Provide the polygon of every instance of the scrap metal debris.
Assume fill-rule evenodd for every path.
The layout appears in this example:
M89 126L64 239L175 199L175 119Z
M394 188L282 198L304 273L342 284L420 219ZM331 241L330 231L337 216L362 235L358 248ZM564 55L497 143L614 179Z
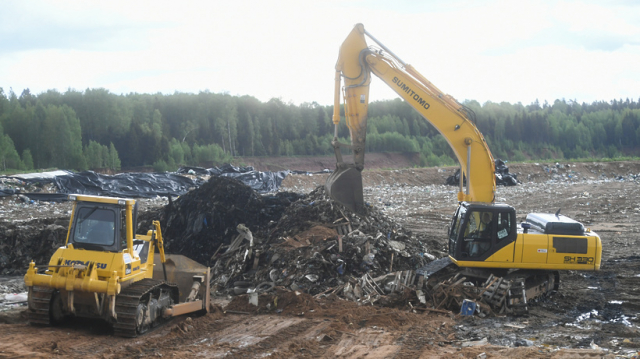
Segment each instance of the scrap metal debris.
M272 196L261 195L235 179L224 177L212 177L207 183L171 202L161 210L143 215L138 231L145 231L149 221L155 218L161 218L167 251L185 255L211 267L213 272L213 287L221 294L263 293L274 289L298 291L314 295L331 294L369 304L392 305L414 288L416 277L414 270L426 265L432 258L442 255L440 244L421 235L415 235L386 217L385 213L373 207L368 207L363 215L354 213L337 204L326 195L323 186L306 195L282 192Z

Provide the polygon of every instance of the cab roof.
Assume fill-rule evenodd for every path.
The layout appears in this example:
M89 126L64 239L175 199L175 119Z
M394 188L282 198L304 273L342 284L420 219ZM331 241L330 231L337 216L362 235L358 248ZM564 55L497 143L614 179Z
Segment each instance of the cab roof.
M89 202L102 203L124 205L128 204L130 205L134 205L136 201L135 199L127 198L121 198L102 196L89 195L75 194L68 195L68 199L72 201L78 201Z

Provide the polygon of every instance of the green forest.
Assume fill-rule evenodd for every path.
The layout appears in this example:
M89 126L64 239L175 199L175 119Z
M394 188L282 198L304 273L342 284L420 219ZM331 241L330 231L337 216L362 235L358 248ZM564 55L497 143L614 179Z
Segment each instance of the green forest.
M334 152L330 143L333 137L332 106L323 106L314 102L295 105L275 98L263 103L253 97L211 92L162 94L114 94L105 89L69 90L63 93L53 90L34 95L27 89L18 96L11 90L7 93L0 87L0 171L55 168L77 170L108 168L115 170L146 166L158 171L174 170L183 165L209 166L241 161L241 156L294 156L330 155ZM581 103L563 99L548 103L517 104L467 101L463 104L474 111L477 126L486 138L494 157L509 161L577 159L605 159L636 155L640 146L640 103L630 99ZM396 99L370 103L367 142L367 152L419 152L421 166L456 165L446 140L404 101ZM342 121L339 133L342 142L348 142L348 130Z

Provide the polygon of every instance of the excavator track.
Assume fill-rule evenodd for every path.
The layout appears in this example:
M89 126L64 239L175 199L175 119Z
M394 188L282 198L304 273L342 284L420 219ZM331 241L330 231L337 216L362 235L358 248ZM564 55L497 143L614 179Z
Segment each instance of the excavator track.
M488 304L495 313L519 316L528 314L530 302L558 290L559 276L557 271L518 270L511 273L496 273L492 270L469 268L459 268L444 259L433 262L415 272L428 278L426 284L427 292L431 294L434 301L434 306L439 307L454 304L459 305L463 298ZM475 284L470 287L464 284L468 282Z
M149 315L148 310L143 309L151 300L156 299L159 293L170 291L172 304L178 303L179 290L177 285L158 280L148 279L143 279L133 284L122 291L116 298L115 310L117 317L117 321L113 324L114 334L123 337L135 337L152 329L167 321L160 316L149 325L144 325L142 316Z
M526 290L527 290L524 278L516 278L511 281L511 286L509 289L508 298L509 296L509 305L508 305L511 310L512 314L520 316L528 314L528 300L534 299L536 298L527 298Z
M557 290L559 282L559 275L557 271L517 271L512 274L504 277L496 277L491 275L483 285L485 289L482 294L482 300L490 305L501 313L506 313L518 316L528 314L530 301L538 299Z
M51 325L50 312L51 299L54 291L53 288L37 286L33 286L29 298L29 308L27 312L28 322L33 325Z

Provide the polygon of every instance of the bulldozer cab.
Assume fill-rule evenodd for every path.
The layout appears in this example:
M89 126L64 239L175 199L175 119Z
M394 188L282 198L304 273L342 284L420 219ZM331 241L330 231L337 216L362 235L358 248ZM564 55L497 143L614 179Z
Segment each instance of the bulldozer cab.
M498 250L517 239L517 227L514 207L502 204L483 204L462 202L453 216L449 231L449 255L457 260L468 261L484 261Z
M122 242L121 238L124 238L124 231L121 227L123 214L119 206L115 205L91 203L92 202L78 202L75 208L73 221L68 242L76 248L81 249L117 252L121 250Z
M126 247L126 212L122 206L117 204L78 201L75 206L68 241L69 244L73 244L74 248L101 251L118 252ZM136 224L137 210L137 202L133 212L133 223L134 229Z

